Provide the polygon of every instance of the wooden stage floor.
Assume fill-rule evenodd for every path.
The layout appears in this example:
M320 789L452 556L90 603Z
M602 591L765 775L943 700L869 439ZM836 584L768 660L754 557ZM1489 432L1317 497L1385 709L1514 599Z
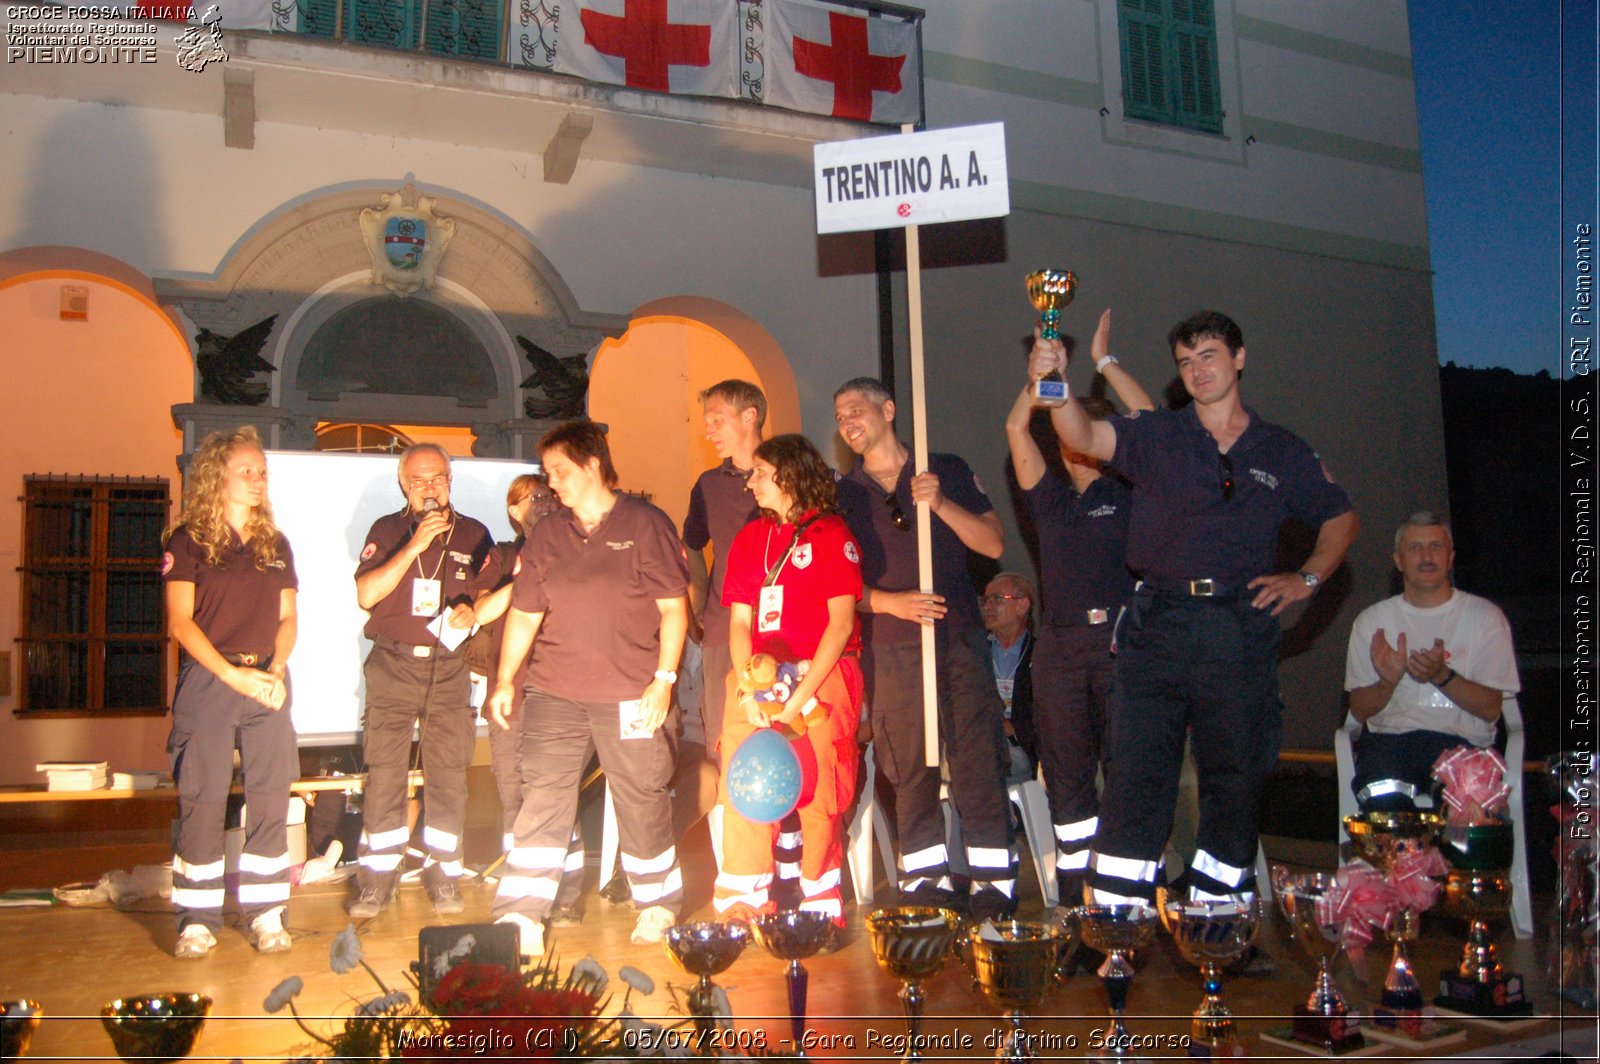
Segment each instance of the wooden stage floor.
M299 974L306 986L296 1002L304 1016L344 1016L354 1001L376 996L377 989L362 970L336 976L328 967L328 946L346 924L343 884L296 889L289 918L296 944L289 953L264 956L254 953L232 915L216 951L197 962L171 958L175 930L163 903L148 903L131 912L99 907L0 910L0 998L36 998L46 1011L28 1059L82 1061L115 1059L98 1019L99 1006L113 998L153 992L201 991L215 999L214 1010L191 1060L282 1061L307 1051L308 1040L286 1013L267 1016L261 1002L280 979ZM877 967L862 927L863 912L851 905L846 944L809 962L811 1055L823 1059L892 1059L900 1054L890 1040L904 1031L895 982ZM1595 1017L1577 1012L1551 992L1537 941L1506 937L1500 942L1504 959L1527 977L1540 1021L1512 1032L1468 1025L1464 1038L1430 1050L1380 1048L1374 1060L1430 1059L1461 1054L1476 1060L1524 1059L1560 1048L1569 1059L1594 1060ZM1260 940L1276 966L1275 974L1233 977L1224 988L1252 1058L1307 1059L1304 1055L1260 1041L1260 1033L1284 1026L1293 1003L1304 1000L1313 985L1314 967L1291 942L1282 919L1275 916ZM634 965L656 980L656 994L632 999L636 1012L676 1019L665 984L689 984L660 947L631 945L632 911L601 902L590 885L582 927L553 931L550 941L564 965L593 954L616 979L619 966ZM486 922L493 888L475 883L466 888L467 912L443 922L435 916L421 887L407 887L388 911L359 928L369 963L392 985L410 988L403 975L417 955L417 931L430 924ZM1146 954L1131 990L1128 1026L1133 1034L1181 1038L1200 996L1198 976L1163 935ZM753 947L717 982L727 990L742 1038L779 1050L790 1050L781 963ZM929 986L927 1033L946 1036L962 1049L931 1049L926 1059L989 1057L1000 1019L976 997L960 964L953 961ZM1041 1059L1079 1059L1091 1054L1096 1031L1105 1031L1105 996L1098 979L1079 970L1047 1003L1048 1015L1034 1020ZM1458 955L1461 932L1454 924L1430 916L1414 960L1425 984ZM710 873L702 828L685 842L691 919L709 917ZM1380 986L1388 953L1376 948L1367 960L1365 986L1340 961L1340 985L1355 1007L1366 1008ZM1043 915L1036 880L1023 885L1022 919ZM1184 1058L1181 1044L1142 1050L1147 1059ZM9 860L27 862L29 854L12 851ZM26 878L26 863L6 877ZM888 896L880 879L879 902Z

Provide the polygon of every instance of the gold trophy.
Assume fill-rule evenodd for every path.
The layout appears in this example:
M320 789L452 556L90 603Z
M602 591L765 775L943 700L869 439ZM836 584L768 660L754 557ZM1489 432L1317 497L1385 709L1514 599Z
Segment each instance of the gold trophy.
M13 1061L25 1055L43 1014L40 1004L30 998L0 1002L0 1060Z
M1163 924L1171 934L1184 958L1201 969L1204 1000L1192 1015L1190 1056L1213 1057L1243 1056L1243 1049L1237 1038L1233 1015L1221 999L1221 969L1243 957L1255 938L1260 918L1260 901L1253 899L1247 902L1197 901L1170 900L1160 911Z
M1025 1024L1028 1010L1037 1009L1050 989L1061 979L1063 959L1077 943L1070 924L1051 925L1013 921L996 923L987 922L969 929L966 938L971 947L975 988L1011 1022L1011 1029L1002 1040L994 1059L1015 1062L1036 1060Z
M1459 1012L1501 1019L1532 1015L1531 1003L1525 997L1522 975L1504 971L1492 940L1491 922L1503 925L1511 895L1510 872L1514 844L1511 824L1492 822L1459 829L1446 829L1442 850L1452 867L1446 885L1444 909L1469 920L1469 935L1458 968L1440 973L1440 993L1433 1004Z
M1385 872L1390 872L1397 857L1408 848L1431 847L1444 825L1444 817L1435 812L1371 810L1344 818L1345 830L1361 856L1370 864ZM1420 912L1409 907L1400 911L1385 929L1385 935L1394 945L1393 955L1374 1020L1381 1026L1394 1026L1413 1034L1417 1033L1422 1023L1423 994L1408 953L1408 944L1417 940L1420 930Z
M925 996L921 983L936 974L943 966L960 926L960 918L950 910L930 907L902 907L872 911L866 920L876 958L881 967L902 981L902 988L899 995L905 1012L909 1038L906 1051L900 1059L907 1063L921 1061L921 1021Z
M1034 308L1040 312L1041 338L1047 340L1059 337L1058 325L1061 311L1073 301L1078 279L1070 270L1042 269L1026 276L1025 281L1028 294ZM1060 371L1052 371L1034 381L1035 406L1058 407L1064 405L1069 397L1066 383Z

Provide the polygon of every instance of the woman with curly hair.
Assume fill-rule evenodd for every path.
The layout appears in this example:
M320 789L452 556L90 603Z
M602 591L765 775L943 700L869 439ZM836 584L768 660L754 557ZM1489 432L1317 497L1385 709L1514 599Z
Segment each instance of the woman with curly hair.
M836 509L835 476L808 438L786 434L763 442L756 450L748 485L762 513L739 532L729 551L722 601L730 608L730 653L736 672L757 653L805 670L780 701L760 703L743 692L738 707L725 714L722 731L724 824L723 865L716 882L715 903L719 917L746 918L773 910L770 894L775 833L800 831L800 909L826 913L842 926L841 865L843 854L842 816L854 796L860 758L857 736L863 681L859 663L860 633L855 607L862 593L859 549ZM778 725L804 733L818 768L815 790L780 824L755 824L728 805L726 769L739 745L758 728Z
M266 492L266 461L256 429L246 426L229 433L211 433L195 453L187 472L181 514L167 532L162 568L170 634L183 650L167 748L180 797L172 898L178 921L177 958L199 958L214 949L224 901L224 815L232 781L234 746L240 750L247 815L246 839L240 863L239 907L254 947L263 953L287 950L292 943L283 921L290 888L286 821L290 786L298 772L296 737L290 714L287 662L297 636L296 577L289 542L275 526Z

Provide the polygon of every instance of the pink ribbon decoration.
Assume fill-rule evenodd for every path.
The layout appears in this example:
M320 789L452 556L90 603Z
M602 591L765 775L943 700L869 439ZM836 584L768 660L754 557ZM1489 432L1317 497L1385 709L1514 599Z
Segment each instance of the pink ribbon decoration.
M1506 765L1501 753L1491 748L1461 746L1442 753L1433 768L1433 777L1444 785L1443 799L1449 807L1447 822L1453 826L1467 826L1500 820L1507 807L1510 788L1505 782Z
M1428 846L1397 854L1391 865L1390 882L1400 909L1428 910L1434 905L1443 886L1434 878L1448 873L1448 865L1436 848Z
M1393 886L1382 874L1365 862L1357 860L1343 866L1336 873L1335 886L1326 893L1318 908L1319 922L1326 926L1339 925L1341 944L1354 965L1360 965L1367 945L1373 940L1373 927L1384 927L1400 906Z

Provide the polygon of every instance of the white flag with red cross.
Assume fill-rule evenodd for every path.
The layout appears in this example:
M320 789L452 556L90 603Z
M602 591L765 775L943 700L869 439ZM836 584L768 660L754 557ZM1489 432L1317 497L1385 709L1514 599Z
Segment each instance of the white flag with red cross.
M885 17L871 17L784 0L775 0L768 8L768 42L763 101L770 105L862 121L894 124L915 123L921 120L921 82L916 23Z
M727 97L738 96L737 4L724 0L568 0L561 8L559 36L553 70L592 81L658 92Z

